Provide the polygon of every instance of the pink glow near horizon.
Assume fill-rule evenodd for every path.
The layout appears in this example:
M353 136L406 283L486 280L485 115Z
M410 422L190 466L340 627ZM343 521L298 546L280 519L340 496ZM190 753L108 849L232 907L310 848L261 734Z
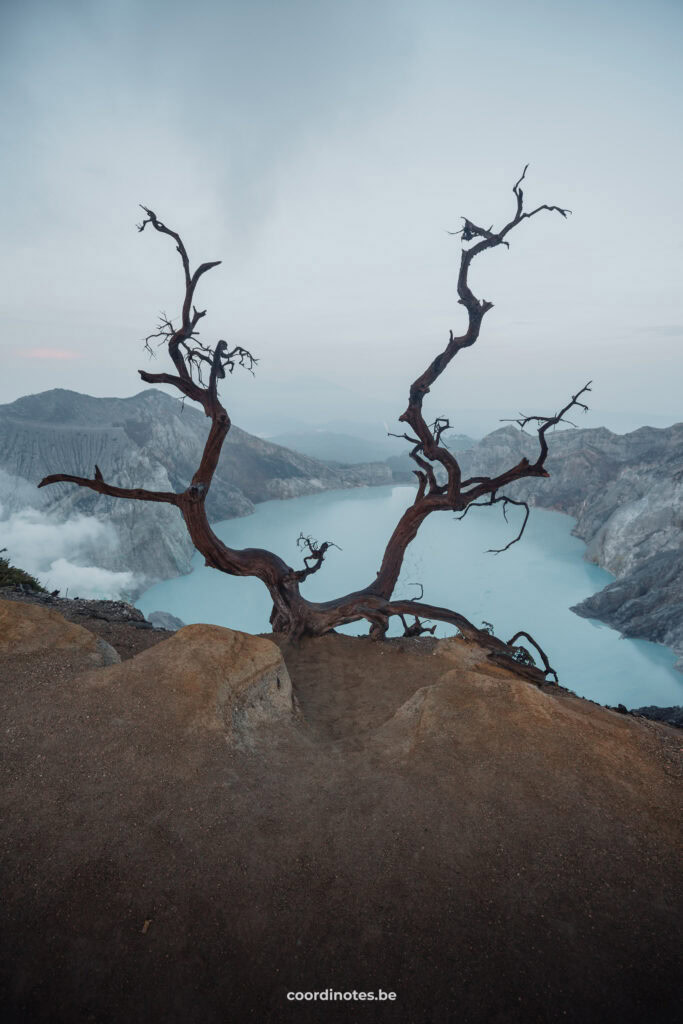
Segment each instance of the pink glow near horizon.
M68 360L80 358L80 353L71 350L46 348L39 347L27 350L20 353L23 358L47 360Z

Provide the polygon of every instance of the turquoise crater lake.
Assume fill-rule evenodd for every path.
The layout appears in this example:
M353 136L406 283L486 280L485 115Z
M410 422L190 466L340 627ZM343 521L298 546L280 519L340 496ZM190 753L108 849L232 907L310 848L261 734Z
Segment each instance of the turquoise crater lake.
M584 543L571 535L572 518L559 513L533 508L523 539L502 555L487 554L485 549L502 547L518 532L521 510L512 510L507 524L498 508L473 508L461 522L451 513L434 513L408 549L395 597L416 597L420 591L410 583L423 583L425 601L459 610L479 626L484 619L492 623L498 636L505 638L522 628L532 633L548 653L563 685L599 703L636 707L651 704L666 706L683 704L683 675L673 668L675 657L669 649L644 641L623 639L607 625L578 617L568 609L610 582L613 577L583 559ZM368 584L377 571L386 542L402 511L412 502L416 490L408 486L388 486L329 492L285 501L271 501L257 505L254 515L213 524L217 534L229 547L264 547L276 552L295 567L303 563L295 542L300 533L337 543L342 550L330 549L322 569L303 584L302 593L312 600L327 600ZM268 632L271 603L265 587L256 579L231 577L204 566L202 557L196 554L189 575L155 584L136 601L143 614L164 610L189 623L212 623L252 633ZM342 633L367 633L366 622L343 627ZM453 635L454 628L439 624L436 636ZM401 634L398 620L390 635Z

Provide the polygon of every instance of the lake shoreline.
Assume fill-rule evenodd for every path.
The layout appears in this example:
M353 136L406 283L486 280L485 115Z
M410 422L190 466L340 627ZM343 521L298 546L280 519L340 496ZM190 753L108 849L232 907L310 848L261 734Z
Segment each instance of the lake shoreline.
M411 583L423 582L433 602L457 608L475 622L492 621L497 635L510 635L518 629L526 629L538 636L546 649L555 650L553 617L546 610L552 607L564 626L585 648L584 658L567 662L563 674L569 688L606 706L669 706L683 704L683 680L674 666L676 654L662 645L643 640L620 639L615 631L596 620L580 618L569 608L612 582L610 573L584 560L585 543L570 533L576 520L565 513L534 507L524 539L502 556L488 555L463 578L463 560L477 563L477 553L514 537L516 526L487 509L475 509L451 531L446 517L433 516L409 548L396 591L404 597L415 596ZM296 566L301 560L294 541L301 531L340 544L342 552L331 550L322 571L307 582L306 597L322 601L367 584L397 518L415 490L412 486L396 484L329 492L297 498L259 503L252 515L212 524L219 536L234 547L266 546ZM134 603L146 614L163 609L186 622L204 621L261 634L266 629L270 610L268 592L258 580L232 578L204 568L196 554L191 573L150 587ZM530 570L547 599L532 598L542 614L536 625L527 611L528 600L520 597L519 588L527 585ZM430 572L429 548L445 552L431 571L442 578L450 571L461 581L457 591L436 587ZM608 653L597 654L595 634L611 635ZM589 669L599 690L588 693L580 678ZM600 667L590 661L603 662L611 681L605 688L599 681ZM626 687L618 686L619 665L634 677ZM639 666L632 671L622 645L628 645ZM563 576L572 577L573 582L562 603ZM363 522L363 536L352 529L353 523ZM505 601L505 594L515 594L515 602ZM510 608L523 609L516 615L510 614ZM637 683L638 674L650 683ZM584 624L577 634L576 622Z

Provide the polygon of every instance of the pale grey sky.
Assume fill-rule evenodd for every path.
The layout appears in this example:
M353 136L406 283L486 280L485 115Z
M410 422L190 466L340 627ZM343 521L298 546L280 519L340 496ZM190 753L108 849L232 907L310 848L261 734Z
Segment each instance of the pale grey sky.
M404 411L408 386L464 320L454 292L460 241L448 235L463 214L486 226L506 220L513 210L511 186L528 161L528 202L570 206L573 217L539 216L512 235L512 249L488 254L475 265L471 281L478 295L494 302L476 346L458 357L432 394L429 413L450 415L455 428L472 429L471 409L485 410L483 428L519 410L550 413L589 378L594 380L592 424L663 423L681 419L680 384L683 366L681 54L683 7L675 0L574 0L377 2L165 0L5 0L1 30L3 238L0 305L1 403L54 386L121 397L143 389L136 371L149 365L140 343L161 310L176 313L181 295L179 265L167 238L134 231L141 202L182 233L194 262L222 258L223 265L206 276L197 303L208 308L203 337L245 344L261 360L254 380L245 373L228 381L223 395L236 423L253 430L276 428L281 419L386 418Z

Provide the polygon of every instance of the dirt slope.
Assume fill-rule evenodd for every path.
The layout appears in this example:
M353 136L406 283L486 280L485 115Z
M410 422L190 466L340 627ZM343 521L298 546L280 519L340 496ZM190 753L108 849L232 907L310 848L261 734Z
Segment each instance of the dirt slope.
M678 1004L677 954L681 947L679 766L676 730L605 710L550 688L543 691L486 663L480 650L457 641L373 642L332 635L283 652L296 699L291 712L254 731L251 751L234 744L219 718L204 714L222 672L206 663L203 686L181 692L166 683L161 646L121 664L95 670L65 650L4 657L1 664L4 780L1 836L3 911L2 982L8 1019L35 1022L221 1022L397 1021L414 1023L674 1021ZM290 1003L288 990L395 990L396 1002Z

